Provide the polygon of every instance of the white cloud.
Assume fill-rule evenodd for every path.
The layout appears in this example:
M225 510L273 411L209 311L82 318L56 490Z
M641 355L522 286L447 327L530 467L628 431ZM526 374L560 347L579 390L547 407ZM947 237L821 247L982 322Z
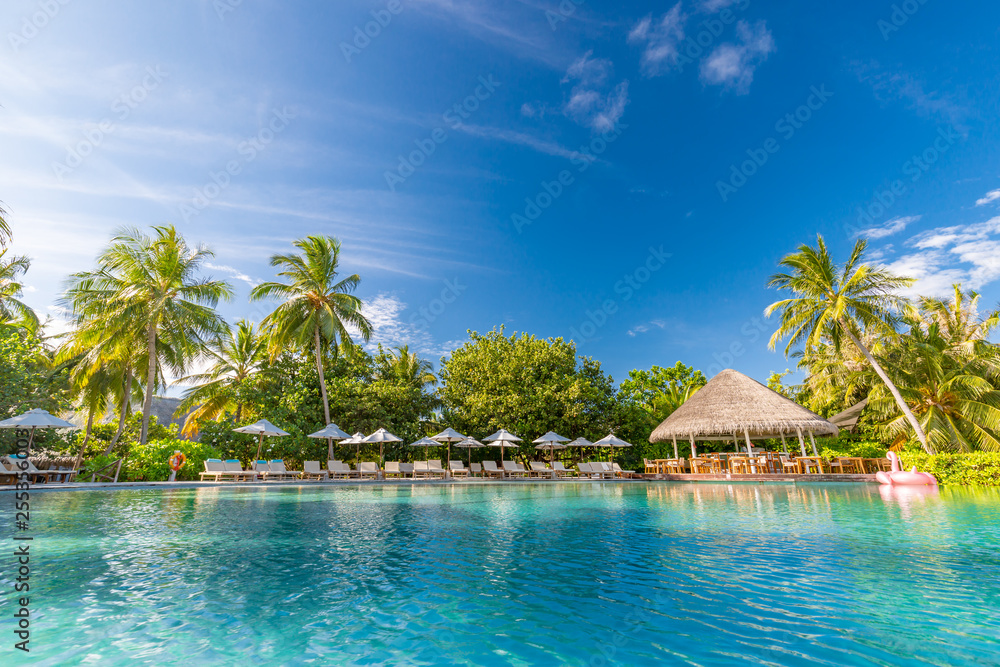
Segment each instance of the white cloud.
M215 264L205 262L204 267L209 270L220 271L228 274L237 280L244 282L251 287L255 287L261 283L261 280L253 278L237 269L232 266Z
M684 23L687 17L681 11L682 3L678 3L654 22L651 15L646 17L634 26L628 36L628 43L645 45L641 60L641 65L644 75L655 76L675 66L678 60L678 48L685 35L684 30Z
M1000 217L995 217L985 222L932 229L916 236L907 243L919 251L903 256L886 267L898 275L916 278L917 282L908 290L908 295L948 296L951 292L951 285L961 282L965 288L977 289L1000 279Z
M410 322L404 313L410 308L396 294L382 293L364 301L362 312L372 325L372 335L365 348L371 351L376 350L379 344L388 347L403 345L409 345L412 351L416 351L429 360L437 364L438 359L464 344L465 340L456 340L439 343L427 330L412 323L412 318L417 318L417 312L412 313ZM360 340L358 332L349 327L353 339Z
M700 6L703 11L710 12L716 12L737 3L742 0L702 0Z
M578 123L595 131L602 132L613 128L623 114L628 101L628 81L623 81L614 86L607 92L614 67L610 60L592 58L592 50L571 64L562 83L574 83L569 99L563 107L563 113Z
M701 64L701 77L704 82L713 85L720 85L734 90L739 94L748 93L756 68L776 49L773 37L763 20L751 25L745 21L740 21L737 25L737 42L720 44Z
M666 320L655 319L647 323L643 323L635 326L626 332L629 337L634 337L638 334L647 332L654 328L664 329L667 324Z
M996 189L989 192L983 197L976 201L976 206L982 206L990 203L999 199L1000 199L1000 189Z
M920 221L921 215L914 216L898 217L887 221L883 225L859 231L854 235L861 236L874 240L884 238L895 234L904 230L910 223Z

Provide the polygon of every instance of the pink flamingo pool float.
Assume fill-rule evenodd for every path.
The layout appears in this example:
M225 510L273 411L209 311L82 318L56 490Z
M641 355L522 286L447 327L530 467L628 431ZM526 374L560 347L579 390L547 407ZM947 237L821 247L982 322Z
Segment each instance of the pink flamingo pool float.
M898 455L894 452L889 451L887 455L891 462L891 471L887 472L883 471L876 472L876 478L882 485L901 486L937 486L937 480L932 474L924 472L918 472L915 466L909 471L902 470Z

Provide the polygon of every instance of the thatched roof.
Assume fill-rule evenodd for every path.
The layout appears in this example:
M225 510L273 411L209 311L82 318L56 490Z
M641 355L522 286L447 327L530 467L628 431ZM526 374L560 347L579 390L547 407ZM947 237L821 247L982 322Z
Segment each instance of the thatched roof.
M712 440L729 439L736 435L742 437L746 431L752 439L779 437L781 433L794 434L800 429L803 434L811 432L817 435L837 435L837 426L754 380L732 369L725 369L715 376L702 388L694 394L655 429L650 436L650 443L673 440L687 440L693 435L696 440Z

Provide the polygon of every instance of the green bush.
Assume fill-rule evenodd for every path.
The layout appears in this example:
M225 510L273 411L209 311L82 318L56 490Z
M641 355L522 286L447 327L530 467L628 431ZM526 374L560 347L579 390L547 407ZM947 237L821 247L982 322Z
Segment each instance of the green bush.
M841 457L884 458L888 449L884 444L870 440L852 441L844 441L836 439L825 439L817 442L820 448L821 455L828 458Z
M191 441L171 439L149 441L145 447L135 446L123 467L121 479L125 481L167 481L171 471L168 461L175 450L181 451L186 457L186 463L177 474L177 480L188 481L200 479L199 474L204 471L204 461L209 458L221 458L219 451L210 445Z
M940 485L1000 486L1000 453L977 452L960 454L956 453L945 453L929 455L921 451L906 451L901 453L901 461L904 468L908 470L915 465L920 472L928 472L935 475Z

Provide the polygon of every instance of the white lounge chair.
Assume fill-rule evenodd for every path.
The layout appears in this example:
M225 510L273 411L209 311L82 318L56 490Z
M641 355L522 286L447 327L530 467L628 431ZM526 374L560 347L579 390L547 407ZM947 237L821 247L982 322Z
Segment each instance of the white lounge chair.
M432 475L439 476L443 478L445 477L445 470L442 465L440 460L427 460L428 472Z
M386 461L384 469L383 474L385 478L394 477L401 477L403 474L400 469L400 462L392 461Z
M37 482L39 477L43 478L43 482L49 482L54 475L65 474L60 472L45 470L40 470L28 459L23 459L17 456L12 457L4 457L5 465L8 471L19 476L23 471L33 482ZM22 468L21 463L22 461L26 462L26 467Z
M302 475L303 479L313 479L321 481L325 481L329 479L329 472L321 469L319 461L305 461L303 464L303 471Z
M470 471L465 466L463 462L459 461L451 460L449 463L449 469L452 476L468 476Z
M425 477L429 475L429 468L428 461L414 461L412 465L413 465L413 477Z
M415 476L415 468L413 463L400 462L399 466L400 474L404 477L408 475L412 478Z
M469 467L470 475L475 476L483 476L483 466L479 463L470 463Z
M625 473L629 473L630 478L636 472L633 470L624 470L620 468L619 463L615 462L612 467L613 471L620 477L625 477Z
M253 470L244 470L240 462L235 459L229 459L223 462L224 470L233 477L234 481L240 481L245 480L256 481L258 478L258 473Z
M504 471L499 469L494 461L484 461L482 465L484 474L489 477L504 477Z
M302 471L291 471L286 469L282 459L269 461L270 475L284 479L297 479L302 473Z
M526 473L522 466L512 461L503 461L503 471L506 476L511 477L523 477Z
M349 466L341 461L337 460L328 460L327 465L327 469L330 479L345 479L349 477L351 472Z
M206 459L204 462L205 471L200 474L201 481L205 481L208 478L212 478L213 481L219 481L220 477L225 474L225 468L222 459Z
M553 462L553 471L556 473L557 477L563 477L568 476L571 474L575 474L575 471L565 468L564 464L559 461Z
M358 465L358 474L362 479L367 478L377 479L379 473L379 469L376 462L360 462Z
M552 477L554 471L545 465L545 463L541 462L531 461L530 466L529 475L534 475L540 477Z

